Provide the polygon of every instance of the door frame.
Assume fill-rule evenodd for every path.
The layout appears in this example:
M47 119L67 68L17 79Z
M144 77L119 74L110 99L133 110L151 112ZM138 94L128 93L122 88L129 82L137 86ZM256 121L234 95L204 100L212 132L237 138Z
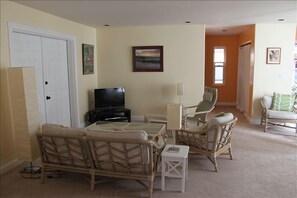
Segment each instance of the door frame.
M79 128L80 127L79 120L79 105L78 107L79 101L78 94L77 75L76 52L75 54L76 44L76 37L72 36L61 33L49 31L45 29L37 28L25 25L23 25L11 22L8 22L9 39L10 53L10 58L11 66L14 65L13 62L11 50L12 48L12 33L20 33L50 38L64 40L67 42L67 52L68 70L69 92L70 113L71 115L71 126Z

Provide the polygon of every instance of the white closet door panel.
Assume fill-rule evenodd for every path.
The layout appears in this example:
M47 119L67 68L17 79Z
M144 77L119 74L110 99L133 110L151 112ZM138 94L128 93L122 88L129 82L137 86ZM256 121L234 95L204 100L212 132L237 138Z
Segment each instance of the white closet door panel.
M14 32L12 35L11 51L12 59L12 66L15 67L19 67L34 66L35 68L36 74L36 78L38 94L38 102L41 120L41 124L45 123L46 119L45 118L45 111L44 94L43 81L42 58L42 50L41 37L37 36L29 35L28 34L16 33Z
M46 111L47 123L60 124L67 126L71 126L69 96L68 76L67 55L67 45L66 41L62 40L53 39L47 38L42 38L43 53L44 79L49 83L45 85Z

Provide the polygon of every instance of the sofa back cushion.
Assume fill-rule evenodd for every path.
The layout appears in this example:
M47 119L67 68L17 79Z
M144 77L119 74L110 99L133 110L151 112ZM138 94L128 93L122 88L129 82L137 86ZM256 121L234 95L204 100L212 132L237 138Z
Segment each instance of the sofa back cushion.
M273 94L272 105L272 110L281 111L291 111L293 110L293 106L295 101L295 97L297 97L293 94L282 94L274 92Z
M262 99L262 104L263 104L265 108L270 109L271 109L272 105L272 96L265 95Z
M207 122L207 127L209 130L207 136L208 134L207 140L208 138L208 150L216 150L217 143L222 133L226 132L221 130L223 130L222 127L219 127L233 120L234 119L234 115L231 113L224 113L222 112L215 117L211 119ZM218 127L214 127L214 126L218 126Z
M42 160L46 163L50 163L60 165L67 165L75 167L91 167L91 161L88 156L86 150L86 145L82 138L85 136L85 129L70 128L59 125L49 124L44 124L40 134L38 134L38 140L41 150L41 154Z

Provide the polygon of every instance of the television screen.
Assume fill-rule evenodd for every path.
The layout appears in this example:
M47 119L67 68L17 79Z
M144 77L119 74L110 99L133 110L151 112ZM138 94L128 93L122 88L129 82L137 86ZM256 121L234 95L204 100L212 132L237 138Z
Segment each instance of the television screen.
M102 109L120 107L125 107L125 89L122 87L118 88L108 88L96 89L94 90L95 100L95 109Z

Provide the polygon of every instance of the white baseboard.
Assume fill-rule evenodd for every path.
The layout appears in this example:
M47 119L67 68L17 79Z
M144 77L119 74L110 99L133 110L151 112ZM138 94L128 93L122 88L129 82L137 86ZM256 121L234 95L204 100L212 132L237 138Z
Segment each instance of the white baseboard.
M232 102L218 102L217 101L216 106L236 106L236 103Z
M0 169L0 175L2 175L15 168L23 163L23 162L22 160L14 159L14 160L1 166Z
M259 125L261 121L261 119L248 119L248 120L250 124Z

